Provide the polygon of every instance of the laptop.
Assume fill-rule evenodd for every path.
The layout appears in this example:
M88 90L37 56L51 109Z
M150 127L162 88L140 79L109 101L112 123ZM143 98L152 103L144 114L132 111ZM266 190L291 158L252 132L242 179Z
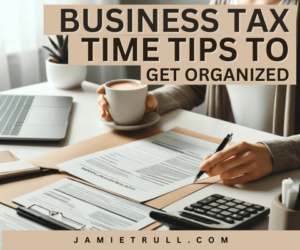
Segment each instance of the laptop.
M50 96L14 95L8 95L0 94L0 140L42 140L57 141L65 138L69 121L71 108L72 108L72 97Z

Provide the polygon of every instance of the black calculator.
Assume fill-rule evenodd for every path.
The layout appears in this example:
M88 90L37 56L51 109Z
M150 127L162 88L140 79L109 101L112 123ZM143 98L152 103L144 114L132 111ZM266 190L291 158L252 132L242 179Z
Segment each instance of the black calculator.
M270 209L266 207L218 194L214 194L203 199L184 207L183 210L168 213L160 212L151 212L150 217L166 225L171 229L188 230L233 230L246 229L254 225L264 219L270 213Z

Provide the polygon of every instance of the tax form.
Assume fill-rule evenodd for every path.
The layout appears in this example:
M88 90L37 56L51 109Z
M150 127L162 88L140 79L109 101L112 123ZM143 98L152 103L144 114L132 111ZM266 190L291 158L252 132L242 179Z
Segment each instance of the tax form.
M160 211L142 204L136 203L98 189L70 179L64 179L38 190L20 197L13 200L16 203L26 207L37 204L45 208L63 213L64 216L87 226L83 230L139 230L151 224L156 221L149 217L149 213L152 211Z
M58 167L73 175L107 190L117 193L137 201L143 202L157 197L193 183L195 177L199 171L199 167L201 164L205 155L214 152L218 145L210 142L177 133L172 131L168 131L148 138L130 143L117 147L94 153L68 161L58 165ZM200 179L208 178L205 174Z
M2 231L9 230L9 231L14 230L49 230L48 228L31 221L22 217L17 214L16 210L0 204L0 250L2 249Z

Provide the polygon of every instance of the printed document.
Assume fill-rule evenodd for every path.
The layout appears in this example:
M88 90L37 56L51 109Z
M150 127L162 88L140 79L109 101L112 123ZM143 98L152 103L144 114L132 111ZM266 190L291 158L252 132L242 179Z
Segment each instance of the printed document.
M146 205L136 203L98 189L70 179L64 179L43 188L15 199L14 202L26 207L37 204L45 208L60 212L66 217L87 226L83 230L139 230L151 224L155 221L148 216L151 211L159 211Z
M2 231L23 230L49 230L48 228L31 221L22 217L18 215L15 209L0 204L0 250L2 249Z
M198 172L204 156L215 151L218 145L210 142L177 133L172 131L168 131L148 138L88 155L68 161L58 165L58 167L73 175L107 190L114 192L140 202L146 201L157 197L193 183L195 177ZM200 179L208 178L205 174Z

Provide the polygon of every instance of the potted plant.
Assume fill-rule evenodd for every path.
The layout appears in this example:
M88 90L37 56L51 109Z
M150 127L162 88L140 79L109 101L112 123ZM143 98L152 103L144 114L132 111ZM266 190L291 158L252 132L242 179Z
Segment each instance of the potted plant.
M80 86L83 81L85 80L87 71L87 66L68 65L68 36L63 37L62 35L56 35L58 43L57 44L49 37L48 37L51 43L55 50L55 51L49 48L50 47L42 46L50 52L51 57L46 60L46 73L48 81L52 83L56 88L64 89L68 89L73 88Z

